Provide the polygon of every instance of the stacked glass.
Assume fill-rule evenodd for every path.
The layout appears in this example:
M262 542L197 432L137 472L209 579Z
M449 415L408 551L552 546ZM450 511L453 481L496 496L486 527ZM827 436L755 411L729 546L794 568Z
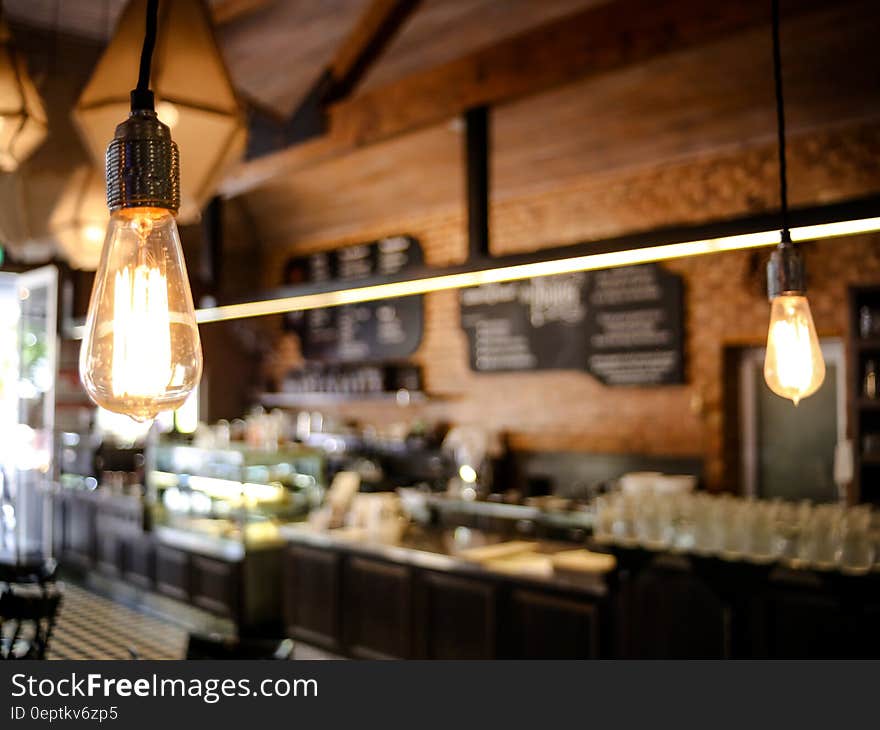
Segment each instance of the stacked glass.
M834 569L853 574L865 574L873 568L880 538L880 528L869 504L849 507L833 504L797 503L740 498L729 495L689 494L661 495L648 492L639 494L614 493L597 498L595 502L594 537L599 542L716 556L726 559L764 563L783 561L795 567Z

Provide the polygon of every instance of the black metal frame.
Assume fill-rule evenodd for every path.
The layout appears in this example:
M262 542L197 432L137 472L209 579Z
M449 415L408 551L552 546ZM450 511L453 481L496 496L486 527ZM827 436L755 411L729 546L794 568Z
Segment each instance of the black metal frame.
M465 113L465 146L469 261L490 258L489 237L489 192L490 188L489 171L490 142L489 135L489 111L487 107L477 107Z
M779 213L775 210L760 214L689 226L672 226L605 239L549 248L538 252L490 257L475 257L460 265L440 268L425 266L409 270L404 275L374 276L356 281L333 281L276 288L255 297L233 299L221 303L227 305L337 292L360 288L460 274L519 265L538 263L591 255L645 249L663 245L728 237L738 235L771 231L779 227ZM824 205L799 208L789 211L792 228L876 217L880 216L880 194L872 196Z

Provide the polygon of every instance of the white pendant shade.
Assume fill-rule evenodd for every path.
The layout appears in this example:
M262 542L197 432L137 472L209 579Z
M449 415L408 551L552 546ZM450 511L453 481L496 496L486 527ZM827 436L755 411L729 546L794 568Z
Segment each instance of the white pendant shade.
M57 242L61 253L73 268L92 271L98 268L109 219L109 213L106 203L106 185L102 172L93 166L83 166L75 171L62 193L50 219L49 226L50 232Z
M28 72L24 57L12 47L10 31L4 21L0 20L0 171L12 172L44 141L47 131L47 118L43 104Z
M202 0L174 0L160 4L157 43L154 55L151 86L155 94L157 112L161 120L171 127L173 138L180 150L181 190L180 221L187 222L197 220L202 208L213 194L226 167L243 153L246 141L246 127L244 115L235 93L215 38L208 8ZM105 152L117 125L128 116L130 106L129 93L136 85L144 25L146 0L133 0L122 14L116 33L99 61L74 110L74 119L96 164L103 168Z

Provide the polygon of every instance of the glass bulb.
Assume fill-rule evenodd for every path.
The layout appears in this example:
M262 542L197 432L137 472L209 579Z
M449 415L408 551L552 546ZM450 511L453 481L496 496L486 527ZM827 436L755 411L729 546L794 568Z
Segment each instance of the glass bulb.
M800 400L814 394L825 380L825 365L808 302L805 296L783 295L772 299L771 314L764 368L765 381L773 392L798 404Z
M170 211L158 208L127 208L112 213L90 301L85 333L80 352L80 377L90 398L98 405L110 411L128 415L137 421L152 419L161 411L177 409L199 382L202 369L202 354L191 294L176 223Z

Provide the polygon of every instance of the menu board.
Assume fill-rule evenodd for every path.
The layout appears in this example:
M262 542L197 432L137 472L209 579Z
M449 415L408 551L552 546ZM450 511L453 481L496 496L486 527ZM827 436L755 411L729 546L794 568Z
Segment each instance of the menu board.
M655 263L592 272L589 296L589 316L587 370L605 383L615 385L648 384L675 384L684 382L683 287L681 277L670 273Z
M285 328L300 335L302 356L307 360L330 362L358 362L392 360L407 357L417 349L422 339L423 323L423 296L406 297L288 313L285 320ZM292 284L343 281L351 282L379 275L393 275L423 265L423 257L419 241L409 236L395 236L367 243L291 259L285 265L285 283Z
M587 273L578 273L466 288L460 292L461 322L468 336L471 369L482 372L554 369L582 369L587 357L584 333L588 304Z
M460 292L461 323L468 337L471 369L480 372L521 371L552 369L582 369L609 385L675 384L684 382L683 292L681 278L653 263L636 266L569 274L467 288Z

